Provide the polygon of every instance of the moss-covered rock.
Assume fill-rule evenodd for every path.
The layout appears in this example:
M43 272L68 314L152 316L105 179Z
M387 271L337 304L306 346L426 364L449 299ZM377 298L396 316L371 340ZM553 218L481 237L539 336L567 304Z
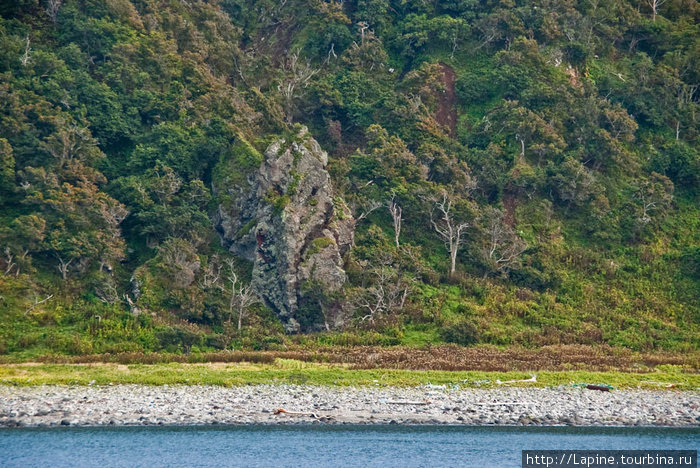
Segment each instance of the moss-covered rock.
M300 327L295 317L304 293L300 285L312 281L331 292L340 290L346 280L342 257L353 242L354 221L342 198L334 196L327 168L328 157L304 127L296 135L273 142L268 148L260 168L241 185L217 187L220 192L238 194L232 204L219 206L218 226L231 251L254 262L253 285L258 293L283 322L288 333L299 331ZM234 184L234 179L218 178ZM307 323L305 328L314 328L313 324Z

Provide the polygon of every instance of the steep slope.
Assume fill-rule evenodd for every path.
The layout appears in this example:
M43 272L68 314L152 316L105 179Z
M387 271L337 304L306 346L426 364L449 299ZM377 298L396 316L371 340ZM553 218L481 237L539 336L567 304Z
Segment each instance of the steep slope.
M0 4L0 323L0 353L32 354L282 347L292 341L420 345L435 342L535 346L571 343L696 352L700 333L700 108L700 7L693 0L667 0L656 11L634 0L587 2L537 0L502 2L407 1L137 0L23 0ZM242 301L249 284L261 301ZM312 337L292 335L322 330Z

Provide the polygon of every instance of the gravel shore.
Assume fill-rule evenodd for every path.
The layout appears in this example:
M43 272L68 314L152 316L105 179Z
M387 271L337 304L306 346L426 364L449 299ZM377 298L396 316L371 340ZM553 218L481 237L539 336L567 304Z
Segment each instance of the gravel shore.
M20 387L0 386L0 427L134 425L282 424L435 424L468 425L685 426L700 426L700 393L692 391L666 391L622 390L605 392L576 388L547 388L452 389L429 387L407 388L340 388L297 385L259 385L228 388L208 386L160 386L116 385L69 387L54 386Z

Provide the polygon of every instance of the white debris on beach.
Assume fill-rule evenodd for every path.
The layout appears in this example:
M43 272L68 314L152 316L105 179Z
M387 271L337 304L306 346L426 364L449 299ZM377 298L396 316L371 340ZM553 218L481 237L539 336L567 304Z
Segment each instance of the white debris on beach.
M261 424L423 424L484 425L665 426L700 426L700 391L679 391L621 390L602 392L579 388L517 388L471 389L422 387L408 388L329 387L301 385L254 385L228 388L213 386L167 386L116 385L112 386L46 386L24 387L0 386L0 427L41 426Z

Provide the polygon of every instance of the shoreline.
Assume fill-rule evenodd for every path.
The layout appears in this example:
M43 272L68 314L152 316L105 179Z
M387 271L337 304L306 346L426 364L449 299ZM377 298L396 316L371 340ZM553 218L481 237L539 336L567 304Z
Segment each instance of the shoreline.
M567 387L543 388L511 387L484 389L443 387L426 385L418 387L339 387L281 384L264 384L233 387L190 385L37 386L33 387L0 386L0 428L18 427L97 426L141 426L152 425L175 426L320 424L376 424L486 426L589 426L700 427L700 391L618 390L607 392Z

